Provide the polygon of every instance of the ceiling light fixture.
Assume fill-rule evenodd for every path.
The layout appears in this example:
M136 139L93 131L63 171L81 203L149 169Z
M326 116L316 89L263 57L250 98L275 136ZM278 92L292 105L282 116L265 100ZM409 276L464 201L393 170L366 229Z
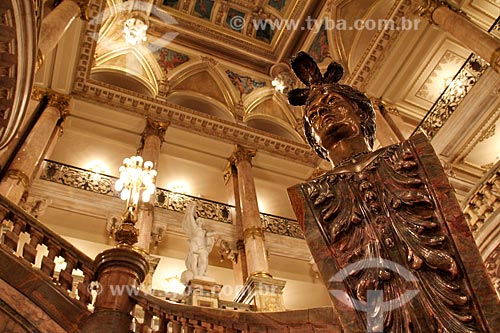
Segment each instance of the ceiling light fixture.
M147 40L147 34L148 25L140 18L134 16L124 21L123 31L126 42L131 45L134 46L141 44Z

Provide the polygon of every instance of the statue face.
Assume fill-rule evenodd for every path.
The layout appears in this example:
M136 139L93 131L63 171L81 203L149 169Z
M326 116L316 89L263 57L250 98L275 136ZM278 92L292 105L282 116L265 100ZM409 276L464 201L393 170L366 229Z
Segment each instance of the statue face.
M325 89L314 95L308 102L305 111L305 116L311 127L316 140L318 144L327 150L342 140L357 136L362 135L360 127L361 121L360 117L357 112L359 110L357 105L336 92Z

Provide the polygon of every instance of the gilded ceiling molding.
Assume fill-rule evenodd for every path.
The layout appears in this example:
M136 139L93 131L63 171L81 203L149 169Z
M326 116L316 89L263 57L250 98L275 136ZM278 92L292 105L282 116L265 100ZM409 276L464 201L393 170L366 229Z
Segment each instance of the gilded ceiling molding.
M391 29L393 30L382 30L379 34L375 36L370 44L367 48L362 58L363 60L358 63L347 80L345 84L353 86L362 91L366 89L366 86L374 74L382 63L384 53L392 47L401 31L402 30ZM414 8L410 0L397 0L394 4L386 18L392 20L397 23L401 22L403 17L410 17Z

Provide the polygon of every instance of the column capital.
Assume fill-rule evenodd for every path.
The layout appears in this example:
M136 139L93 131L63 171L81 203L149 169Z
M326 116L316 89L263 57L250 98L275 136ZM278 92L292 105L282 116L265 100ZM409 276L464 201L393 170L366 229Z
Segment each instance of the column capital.
M159 137L162 144L164 142L164 138L167 130L170 125L170 122L160 122L152 120L148 117L147 120L146 126L141 135L143 141L149 136L153 135Z
M238 144L237 146L236 144L235 150L228 161L233 162L236 164L243 161L247 161L251 163L253 158L256 154L257 150L255 149L246 148Z
M432 15L437 8L446 5L444 1L434 0L422 0L418 1L419 5L416 11L416 12L419 16L428 18L431 23L435 23L432 20Z
M88 10L88 6L89 0L71 0L74 2L80 7L80 18L85 21L89 21Z
M40 88L34 87L31 94L31 99L38 101L41 101L44 97L48 97L48 105L57 109L60 113L61 118L64 120L69 114L69 103L72 97L71 95L61 94L50 89L44 88Z
M420 4L416 10L417 15L427 18L431 24L436 24L432 17L435 10L441 7L446 7L450 10L459 14L466 16L466 14L461 10L455 7L447 2L443 0L420 0L416 2Z

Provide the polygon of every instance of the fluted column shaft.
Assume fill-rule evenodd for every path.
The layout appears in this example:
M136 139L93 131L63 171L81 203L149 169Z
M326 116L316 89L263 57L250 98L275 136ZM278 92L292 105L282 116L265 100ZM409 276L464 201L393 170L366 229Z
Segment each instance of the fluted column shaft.
M436 0L427 0L419 7L419 15L429 17L432 22L453 36L462 44L467 47L477 55L489 62L492 68L498 73L500 73L500 40L481 29L467 18L463 15L451 9L443 3Z
M242 218L243 234L245 246L245 252L247 260L248 273L252 276L265 276L272 277L269 273L269 269L264 239L264 233L261 222L256 192L252 169L251 160L255 155L256 151L248 149L238 145L233 155L234 162L236 166L238 174L238 185L240 193L240 201L242 208Z
M224 178L228 195L228 203L236 208L231 211L231 218L236 228L237 244L236 242L237 257L236 261L233 261L233 269L235 284L243 284L246 280L248 276L248 270L247 266L243 234L242 211L240 199L240 195L237 170L235 164L231 161L229 161L224 172Z
M38 69L44 61L44 57L53 50L76 17L81 16L88 1L83 0L79 1L73 0L64 0L44 18L41 24L40 36L38 44L39 53L38 54Z
M156 122L149 119L147 121L146 127L142 134L142 141L141 148L139 148L139 152L144 161L149 161L153 162L153 168L158 171L158 162L162 143L163 143L165 134L169 124ZM135 244L147 252L149 252L151 241L151 234L154 217L153 213L154 201L154 197L152 197L151 201L147 203L143 203L139 208L138 215L137 228L139 229L138 242Z
M54 136L54 132L68 114L69 96L65 95L61 95L51 91L47 91L49 98L49 104L43 112L13 160L4 177L0 182L0 193L15 203L19 203L23 195L27 191L37 172L42 162L46 152L50 150L49 147L53 141Z

